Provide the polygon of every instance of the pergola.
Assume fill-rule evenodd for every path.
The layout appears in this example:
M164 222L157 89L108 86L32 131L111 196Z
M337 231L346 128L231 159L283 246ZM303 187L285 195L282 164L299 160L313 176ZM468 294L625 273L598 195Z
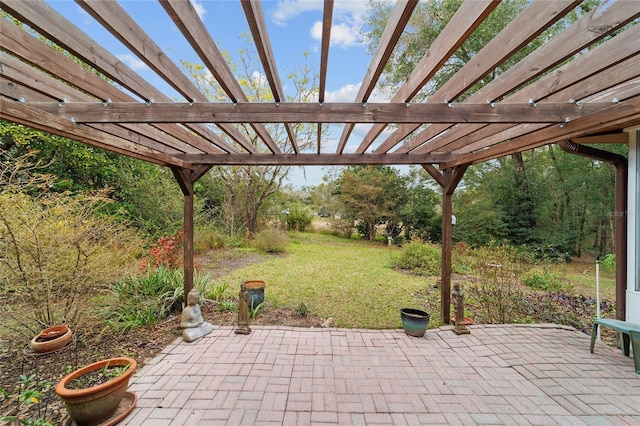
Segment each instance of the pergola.
M623 129L640 124L640 29L640 1L631 0L605 1L470 96L462 95L582 2L574 0L533 0L526 8L425 102L411 102L453 54L498 5L499 1L465 0L389 102L369 104L369 98L418 1L397 1L355 99L350 103L325 103L325 94L334 0L324 0L318 101L311 103L287 103L259 1L240 0L273 97L273 102L250 102L191 3L185 0L164 0L149 5L167 13L229 98L227 102L211 102L116 1L76 0L79 5L184 97L179 101L172 100L41 0L0 0L2 10L107 77L102 78L7 18L0 23L0 118L171 168L184 194L185 266L185 294L193 285L193 184L214 165L421 165L443 189L442 321L449 322L451 271L451 196L468 166L554 143L628 143L628 135ZM318 123L318 139L313 149L300 149L291 126L295 123ZM626 287L626 252L619 252L616 277L618 317L624 319L624 294ZM337 149L329 151L320 131L322 123L344 123ZM353 152L344 152L355 123L374 124ZM276 145L265 123L283 123L289 137L285 149ZM626 238L625 200L617 204L616 225L618 247ZM250 125L258 137L250 141L235 125ZM387 126L394 126L391 135L377 140ZM598 157L597 149L589 152Z

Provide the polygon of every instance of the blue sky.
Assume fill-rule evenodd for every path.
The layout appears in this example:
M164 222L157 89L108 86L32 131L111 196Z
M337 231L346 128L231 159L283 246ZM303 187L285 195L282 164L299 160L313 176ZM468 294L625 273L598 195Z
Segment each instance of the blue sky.
M308 64L319 70L320 59L322 8L324 2L313 0L269 0L261 2L280 76L287 93L286 75L304 63L304 51L309 53ZM370 54L361 39L360 31L363 27L367 4L364 0L337 0L334 5L332 34L328 65L326 102L353 102L370 61ZM176 64L185 59L195 64L201 62L158 2L150 0L123 0L119 3L153 39ZM238 50L247 46L240 34L250 34L240 2L236 0L191 0L220 50L228 51L233 57ZM123 62L170 97L182 100L178 94L74 2L70 0L48 0L50 5L85 32L93 39L106 47ZM309 167L304 174L298 168L293 170L290 181L296 186L319 184L325 171L320 167ZM354 131L345 150L347 152L356 148L369 126L359 125ZM334 151L343 126L332 126L325 150L329 152ZM383 100L374 93L370 101ZM254 72L262 74L262 69L258 67Z

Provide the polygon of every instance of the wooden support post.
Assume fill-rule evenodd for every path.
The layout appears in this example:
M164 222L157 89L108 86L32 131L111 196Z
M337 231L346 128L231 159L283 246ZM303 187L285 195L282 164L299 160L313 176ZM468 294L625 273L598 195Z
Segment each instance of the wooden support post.
M184 289L185 301L186 296L193 287L194 267L194 183L208 171L213 166L205 165L193 170L174 167L172 170L184 196L183 225L183 259Z
M459 166L454 169L449 168L441 172L431 165L423 165L423 168L443 187L442 206L442 228L441 261L441 320L443 324L450 324L451 286L452 258L451 254L452 248L452 195L467 169L468 165Z

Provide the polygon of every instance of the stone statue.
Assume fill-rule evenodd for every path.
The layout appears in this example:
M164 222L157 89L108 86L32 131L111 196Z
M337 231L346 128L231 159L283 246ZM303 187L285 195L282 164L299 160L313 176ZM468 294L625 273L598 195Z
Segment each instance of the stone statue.
M455 325L454 332L459 335L462 334L470 334L470 330L466 327L464 319L464 295L459 283L454 283L454 289L452 293L452 297L455 310Z
M187 342L191 342L198 339L211 332L213 328L212 324L205 322L202 316L199 304L200 294L196 288L194 288L187 294L187 305L182 312L180 326L182 329L183 340Z
M248 309L249 301L249 295L244 282L241 282L241 288L239 293L238 312L238 326L235 330L235 334L247 334L251 333L251 329L249 327Z

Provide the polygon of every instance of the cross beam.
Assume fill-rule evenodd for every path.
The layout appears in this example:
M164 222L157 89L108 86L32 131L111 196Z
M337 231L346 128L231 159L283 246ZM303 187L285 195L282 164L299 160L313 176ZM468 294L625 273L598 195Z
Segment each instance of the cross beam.
M319 104L315 103L182 103L165 102L150 103L124 102L97 102L31 102L30 106L79 123L289 123L503 123L563 123L611 107L612 103L547 103L531 104L527 103L435 104L374 103L370 104L344 103Z

